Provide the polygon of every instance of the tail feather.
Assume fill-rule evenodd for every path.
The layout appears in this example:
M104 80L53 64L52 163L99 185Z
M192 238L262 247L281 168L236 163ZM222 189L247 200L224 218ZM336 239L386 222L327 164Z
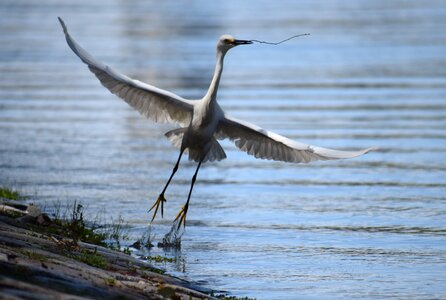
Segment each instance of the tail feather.
M202 162L213 161L219 161L225 159L226 155L223 149L216 139L212 138L210 142L209 150ZM187 128L178 128L167 132L165 135L170 141L175 148L181 149L182 146L184 133L186 132ZM202 157L203 149L186 148L189 154L189 160L199 162Z
M211 144L207 153L205 157L202 161L203 162L207 162L218 161L222 160L226 158L226 155L224 151L221 146L215 138L212 138L210 142ZM197 162L199 162L202 157L202 149L200 149L188 148L189 156L189 160Z
M183 137L186 130L186 128L178 128L169 131L165 133L165 135L169 140L172 144L173 146L179 149L181 148Z
M215 138L212 138L211 142L212 144L204 160L205 161L218 161L222 160L226 158L226 155L223 149L219 143Z

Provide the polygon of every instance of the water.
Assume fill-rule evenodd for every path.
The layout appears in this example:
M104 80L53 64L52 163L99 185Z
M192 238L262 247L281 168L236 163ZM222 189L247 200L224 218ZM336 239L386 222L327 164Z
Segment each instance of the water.
M285 1L278 3L271 1L188 1L182 4L175 1L31 1L3 0L0 5L0 184L19 188L33 201L49 207L56 201L81 200L93 215L106 211L107 218L122 216L130 225L130 235L135 240L147 229L147 211L167 179L178 154L162 135L173 126L160 126L145 120L124 103L106 91L71 52L65 43L56 16L63 17L75 38L95 56L127 74L189 98L199 98L205 93L213 71L216 39L225 32L240 38L278 41L294 34L310 32L312 36L300 38L278 46L255 45L236 48L228 54L219 97L221 106L235 117L242 118L300 141L322 146L355 149L376 146L381 150L353 160L297 165L257 160L239 151L229 142L223 143L229 159L219 163L205 164L200 173L190 206L188 226L180 253L165 253L155 247L151 253L178 257L177 262L162 265L172 274L197 282L212 289L230 291L233 295L255 297L259 299L303 299L446 298L446 33L446 7L442 1ZM158 241L169 230L171 222L185 201L191 177L196 165L185 160L168 191L165 218L156 221L153 229Z

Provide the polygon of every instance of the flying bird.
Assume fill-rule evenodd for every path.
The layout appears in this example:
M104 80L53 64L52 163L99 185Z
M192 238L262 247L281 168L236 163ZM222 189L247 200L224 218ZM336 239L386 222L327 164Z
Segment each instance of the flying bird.
M178 168L183 152L188 151L189 159L198 163L196 170L192 178L187 201L175 218L179 229L181 225L186 226L186 217L192 192L201 164L208 161L219 161L226 158L226 154L217 140L227 138L234 142L239 149L257 158L296 163L307 163L318 160L327 160L351 158L363 155L374 148L357 151L341 151L309 145L292 140L247 122L231 117L221 109L217 101L217 94L222 73L225 56L230 49L242 45L252 44L254 40L240 40L226 34L221 36L218 40L216 48L216 64L214 73L208 90L204 97L198 100L187 100L173 93L128 77L94 58L75 41L68 32L67 28L62 19L58 18L62 26L67 43L73 52L87 65L90 70L109 91L125 101L142 115L153 121L163 123L175 123L181 127L168 131L165 135L175 147L179 148L179 156L167 182L150 210L155 209L151 221L155 220L159 207L163 216L165 198L164 194Z

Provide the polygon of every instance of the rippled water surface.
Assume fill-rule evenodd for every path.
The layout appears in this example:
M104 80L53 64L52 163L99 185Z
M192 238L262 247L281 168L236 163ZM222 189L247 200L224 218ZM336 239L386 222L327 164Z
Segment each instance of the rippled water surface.
M166 253L155 247L151 253L177 257L177 262L162 265L172 274L200 283L205 287L260 299L411 298L446 298L446 7L443 1L166 1L41 1L3 0L0 4L0 184L19 188L33 201L49 206L56 201L81 200L92 214L106 211L107 216L122 216L130 225L130 237L135 240L147 229L148 211L169 175L178 154L162 134L173 127L151 123L103 88L66 46L56 16L63 17L75 38L94 55L128 75L192 99L201 97L205 93L213 71L216 40L220 34L229 33L239 38L277 40L299 33L310 32L312 36L300 38L278 46L254 45L236 48L228 54L219 94L220 105L229 113L300 141L321 146L354 149L376 146L381 150L356 159L299 165L257 160L239 151L229 142L223 143L229 159L219 163L205 164L200 172L188 215L189 221L180 253ZM195 164L184 160L166 195L168 200L164 218L154 222L153 231L159 240L169 229L172 220L185 201Z

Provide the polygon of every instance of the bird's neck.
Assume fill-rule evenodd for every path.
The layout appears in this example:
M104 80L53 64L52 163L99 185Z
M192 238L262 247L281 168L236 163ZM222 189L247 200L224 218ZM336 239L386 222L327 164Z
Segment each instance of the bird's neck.
M217 60L213 77L207 93L205 97L203 98L207 100L207 101L212 102L216 100L218 88L219 86L221 76L223 69L224 53L223 53L219 51L217 53Z

